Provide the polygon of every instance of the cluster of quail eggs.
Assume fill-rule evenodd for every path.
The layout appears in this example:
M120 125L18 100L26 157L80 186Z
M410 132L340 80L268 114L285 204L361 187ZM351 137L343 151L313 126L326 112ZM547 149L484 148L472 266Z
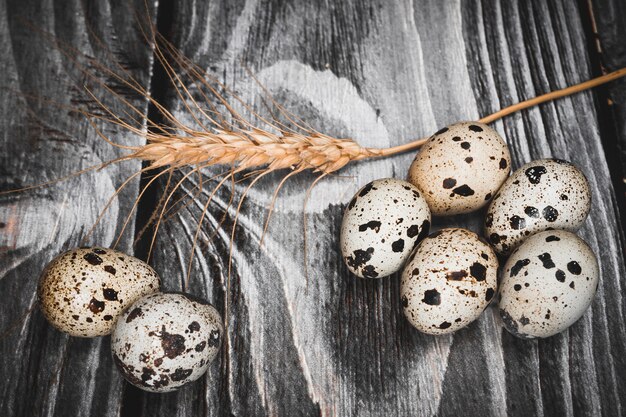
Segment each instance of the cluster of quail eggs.
M201 377L217 354L220 347L224 329L220 315L216 309L205 301L180 293L166 293L160 291L160 279L156 272L145 262L116 250L98 247L75 248L59 255L47 265L40 278L38 289L38 297L41 310L46 319L58 330L76 337L93 337L111 335L111 347L113 359L124 378L132 384L144 390L154 392L166 392L174 390Z
M360 278L382 278L401 271L400 297L404 314L410 323L421 332L437 335L456 331L475 321L492 301L496 299L504 327L515 336L523 338L548 337L561 332L578 320L590 305L598 285L599 271L597 259L588 244L575 234L587 217L591 206L590 186L583 173L571 163L556 159L536 160L521 167L510 176L511 159L506 143L496 131L483 123L463 122L443 128L432 136L418 153L409 170L408 181L392 178L376 180L362 187L348 204L342 222L340 240L342 256L349 270ZM469 230L458 228L446 228L430 234L431 216L459 215L486 208L483 237ZM499 260L505 260L500 272Z

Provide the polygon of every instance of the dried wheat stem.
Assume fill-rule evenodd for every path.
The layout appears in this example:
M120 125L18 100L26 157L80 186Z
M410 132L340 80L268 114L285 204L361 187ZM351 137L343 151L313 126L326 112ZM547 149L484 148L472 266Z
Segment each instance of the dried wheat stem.
M480 121L488 124L514 113L537 105L564 97L596 87L626 76L626 67L620 69L596 78L565 88L547 93L504 108L492 114L482 118ZM375 153L378 152L378 156L389 156L418 149L429 139L427 138L421 138L408 143L388 148L367 148L366 151ZM367 158L369 156L365 156L359 159Z

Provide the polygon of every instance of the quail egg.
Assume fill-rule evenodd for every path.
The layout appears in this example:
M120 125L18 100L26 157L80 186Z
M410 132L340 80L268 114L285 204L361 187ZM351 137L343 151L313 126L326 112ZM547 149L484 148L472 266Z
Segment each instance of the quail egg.
M112 249L97 247L72 249L58 256L47 265L40 278L38 289L39 303L44 316L55 328L72 336L92 337L110 334L118 317L125 309L142 296L159 291L160 281L155 271L145 262L121 252Z
M361 278L382 278L400 270L416 244L429 233L431 216L428 206L420 191L413 185L405 181L389 178L372 181L359 190L346 208L341 226L340 245L343 258L350 271Z
M580 318L591 304L599 282L599 267L593 251L583 240L571 232L559 230L541 232L531 236L512 253L505 265L500 286L500 299L499 304L500 314L506 329L513 334L522 338L549 337L565 330Z
M412 325L422 332L435 335L453 332L464 327L478 318L494 296L497 286L498 259L490 246L469 230L458 228L450 228L435 232L422 241L415 250L403 270L401 284L401 300L404 314Z
M445 216L472 212L485 206L506 179L510 171L510 154L506 143L494 129L480 122L462 122L443 128L433 135L418 153L410 168L408 180L422 191L434 216Z
M111 340L111 347L114 361L126 380L141 389L153 392L165 392L172 391L201 377L207 371L209 364L217 357L224 331L221 317L217 310L205 301L180 293L155 293L140 299L129 308L116 324Z
M494 198L488 210L485 220L485 232L490 242L499 253L508 254L528 236L539 231L551 229L562 229L574 232L580 228L589 213L591 205L591 194L589 184L583 173L569 162L557 159L543 159L528 163L513 173Z

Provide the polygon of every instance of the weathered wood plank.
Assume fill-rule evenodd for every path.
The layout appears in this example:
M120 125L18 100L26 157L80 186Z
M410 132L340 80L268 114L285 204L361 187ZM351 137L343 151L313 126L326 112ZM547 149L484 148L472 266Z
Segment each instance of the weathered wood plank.
M1 184L3 190L44 182L119 156L121 152L103 141L83 118L62 106L95 110L98 106L84 93L83 84L90 86L96 96L110 97L110 93L79 70L74 61L87 65L86 55L108 64L118 62L125 66L142 85L148 86L152 52L150 47L133 27L133 9L143 10L145 2L94 2L16 1L0 1L0 42L3 53L0 59L0 84L3 89L0 99ZM0 201L0 333L0 416L20 416L119 415L124 389L124 382L114 368L107 338L87 340L67 337L51 328L37 309L21 323L20 317L36 303L35 293L38 277L46 263L63 250L77 245L81 236L87 232L113 192L128 176L140 168L138 163L124 163L96 173L92 172L50 187L2 197ZM89 242L107 246L111 244L124 216L137 195L138 181L133 181L113 203L105 221L95 231ZM87 70L145 112L146 103L92 64ZM104 131L112 140L128 145L139 144L141 139L108 125ZM118 103L106 98L106 102L118 113L123 109ZM121 249L130 250L131 236L122 241ZM56 45L49 38L57 40L64 45ZM14 324L13 331L5 333Z
M206 414L434 415L617 415L623 411L624 387L620 377L624 371L623 288L624 259L615 214L617 209L601 143L592 94L586 93L516 115L495 124L509 141L516 167L532 159L552 156L570 159L584 169L593 185L595 207L581 234L594 247L602 262L603 282L591 311L568 332L545 341L521 341L503 331L493 307L476 323L450 337L433 338L418 334L404 321L399 306L397 277L380 282L361 281L350 277L337 254L338 227L343 205L358 186L376 177L404 176L412 155L355 165L341 173L355 178L325 180L313 192L307 211L311 244L305 257L311 272L307 286L303 272L302 203L311 175L291 180L281 197L263 249L258 248L262 219L277 179L262 181L250 195L239 220L240 228L235 240L229 343L211 374L203 396L218 408L208 408ZM260 103L259 89L241 67L242 60L284 105L327 134L354 137L365 145L392 146L458 120L473 119L509 104L589 78L591 73L580 9L570 2L491 2L344 2L320 5L302 1L250 1L233 4L196 2L176 13L174 40L184 52L232 87L247 101ZM227 221L224 229L201 252L206 259L194 270L192 290L223 306L230 235ZM170 259L187 255L201 206L185 213L161 235L156 265L168 273L170 287L180 288L182 265ZM227 192L213 205L203 234L208 237L226 205ZM480 231L480 215L436 221L436 227L458 224ZM147 400L144 412L160 416L168 400L160 398L158 406ZM181 414L192 415L192 404L174 396Z
M606 103L601 113L607 125L604 141L607 152L607 157L613 172L615 187L618 193L618 200L621 204L622 224L623 228L626 217L626 147L626 81L619 80L601 89L600 99ZM604 71L611 71L626 66L626 42L622 41L626 38L626 4L618 0L594 0L588 3L591 24L596 33L596 38L593 46L597 54L599 63Z
M515 167L536 158L553 156L573 160L588 174L594 194L594 208L581 233L599 255L603 279L592 309L567 333L542 341L517 340L502 329L494 305L475 323L453 335L435 338L417 333L401 316L398 276L380 281L360 281L349 275L338 253L338 233L344 204L362 183L384 176L404 177L412 155L356 164L317 185L306 208L309 247L303 251L303 197L314 176L304 174L289 181L281 193L263 247L258 246L266 210L279 176L268 176L251 191L241 213L234 242L231 292L227 291L230 236L236 205L229 207L230 185L216 194L203 225L188 288L184 285L193 237L213 181L205 183L203 194L161 228L153 262L168 290L185 290L211 300L222 313L230 304L228 342L203 381L167 395L145 394L122 383L109 358L108 340L70 339L49 328L37 312L0 344L0 404L0 414L13 415L433 415L619 415L624 413L626 358L624 255L615 199L602 145L596 104L590 92L521 113L495 124L511 146ZM364 146L390 146L427 134L448 123L479 117L514 102L591 77L587 40L579 6L569 1L543 2L484 0L440 2L351 1L320 3L303 1L240 0L211 2L190 1L172 4L171 40L188 56L222 80L265 116L261 89L246 72L246 65L280 102L326 134L357 139ZM48 4L42 7L10 1L0 6L0 44L10 52L0 59L1 80L20 92L71 100L73 92L60 85L75 83L76 74L70 64L16 23L19 14L108 63L85 30L85 20L145 86L149 82L150 52L132 27L132 11L119 5ZM11 220L3 230L0 245L11 247L1 255L0 293L15 295L0 304L0 331L32 305L36 277L46 261L62 249L77 244L81 230L89 227L114 186L137 167L83 176L79 181L2 202L0 214ZM0 98L0 119L3 124L2 180L10 185L37 182L117 155L80 122L63 112L29 102L43 125L28 118L25 103L14 94ZM136 185L119 199L116 213L95 233L95 241L109 243L136 192ZM461 225L480 232L480 214L437 220L434 227ZM165 103L180 118L192 123L171 88ZM182 193L193 193L198 180L192 176ZM111 130L112 137L126 143L135 139ZM237 196L245 190L246 183L236 185ZM308 263L308 282L302 269ZM225 209L226 221L218 227Z

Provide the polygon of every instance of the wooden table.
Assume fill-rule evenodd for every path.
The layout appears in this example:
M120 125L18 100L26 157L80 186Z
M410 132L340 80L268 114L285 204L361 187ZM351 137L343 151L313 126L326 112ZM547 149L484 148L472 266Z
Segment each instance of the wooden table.
M566 332L545 340L519 340L504 331L493 305L472 325L450 336L422 336L401 315L398 276L380 280L360 280L349 274L338 253L339 226L344 207L358 187L375 178L406 175L412 154L354 164L318 184L303 210L304 195L315 176L306 173L290 180L279 195L263 246L258 245L268 205L281 175L268 176L253 188L242 208L233 245L232 288L227 293L228 257L235 208L228 209L223 225L216 229L229 203L230 184L215 195L203 223L189 287L183 288L193 238L210 186L160 228L152 260L167 290L184 290L206 298L224 313L228 296L230 312L227 342L205 378L177 392L161 395L144 393L124 382L112 363L108 338L73 339L52 329L35 307L37 278L45 264L60 251L77 246L115 190L141 163L127 162L75 177L53 186L0 197L0 416L79 416L328 415L554 416L626 415L626 352L624 239L620 221L625 213L623 177L626 143L626 82L620 82L510 116L493 125L508 141L515 168L533 159L553 156L574 161L589 177L594 199L592 211L580 234L598 254L603 276L594 303L586 315ZM285 107L328 135L355 138L361 145L386 147L429 134L454 121L475 119L513 103L593 77L626 64L626 4L620 0L541 1L225 0L208 2L167 0L145 7L143 0L102 2L5 0L0 3L0 117L2 190L44 182L124 154L100 138L86 120L70 108L98 109L97 103L85 94L85 84L118 115L126 109L112 92L136 106L140 114L158 118L152 105L101 67L124 69L180 119L193 123L143 37L134 15L151 16L174 46L263 114L265 94L251 74ZM139 192L139 177L121 192L86 242L106 246L112 245ZM118 247L132 253L133 232L146 223L167 184L165 178L147 192ZM115 126L97 124L109 139L125 145L140 145L143 139ZM481 232L481 215L436 219L434 228L457 225ZM193 176L178 196L193 192L198 180ZM145 257L148 248L143 238L133 252ZM304 252L303 217L305 213L308 245ZM247 184L236 185L235 203Z

